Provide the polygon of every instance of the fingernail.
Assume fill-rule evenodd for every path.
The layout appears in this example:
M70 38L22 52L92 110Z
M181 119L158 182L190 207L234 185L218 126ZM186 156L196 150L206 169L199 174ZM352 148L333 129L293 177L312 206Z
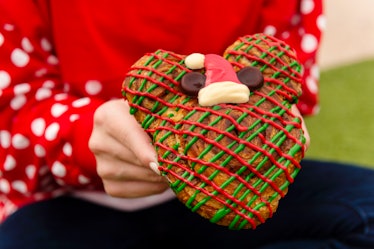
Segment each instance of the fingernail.
M157 162L150 162L149 167L150 165L150 167L156 174L161 175L160 171L158 169L159 166Z

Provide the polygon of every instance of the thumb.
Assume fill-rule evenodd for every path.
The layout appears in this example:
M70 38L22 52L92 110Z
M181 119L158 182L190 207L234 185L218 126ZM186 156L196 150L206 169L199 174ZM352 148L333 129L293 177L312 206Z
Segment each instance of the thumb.
M127 113L126 118L126 128L121 132L125 133L121 136L122 140L122 143L127 145L127 148L129 148L141 164L142 165L150 167L155 173L160 174L158 167L157 154L152 144L152 141L150 137L146 132L136 120L130 113L128 103L124 101L124 111Z
M137 129L130 131L127 139L131 144L130 149L133 153L138 159L140 161L141 165L146 165L150 167L154 172L160 175L160 173L158 169L159 163L158 165L157 154L152 144L151 138L149 136L142 128L138 123L137 125Z

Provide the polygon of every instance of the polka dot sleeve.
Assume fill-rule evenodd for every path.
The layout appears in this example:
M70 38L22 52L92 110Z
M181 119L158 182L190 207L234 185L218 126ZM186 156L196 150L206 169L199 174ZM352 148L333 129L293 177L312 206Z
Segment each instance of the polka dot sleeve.
M0 4L0 136L0 220L11 213L18 207L30 202L55 196L77 188L94 189L102 188L101 182L96 174L94 157L88 148L88 140L92 127L92 114L101 102L92 98L76 96L69 94L69 87L60 79L58 58L55 56L50 37L38 15L19 15L18 19L5 16L9 13L1 13L4 8ZM38 13L31 10L27 13Z
M261 26L262 31L268 34L273 35L283 40L289 44L295 49L300 60L303 65L303 94L300 99L298 105L299 109L303 115L314 115L318 113L319 109L318 87L319 79L319 69L317 63L317 54L320 42L322 32L325 26L325 20L323 12L322 0L268 0L263 10Z

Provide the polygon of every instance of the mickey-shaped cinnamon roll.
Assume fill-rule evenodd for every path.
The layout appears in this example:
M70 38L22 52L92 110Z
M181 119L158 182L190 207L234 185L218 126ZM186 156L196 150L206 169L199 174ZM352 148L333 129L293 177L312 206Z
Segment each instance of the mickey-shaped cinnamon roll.
M280 199L287 194L288 187L293 181L300 169L300 161L303 157L305 139L301 125L301 120L291 112L291 106L296 103L301 93L301 67L296 58L294 51L285 43L273 37L263 34L255 34L239 38L220 55L195 53L190 55L181 55L170 51L160 50L143 56L129 70L123 84L122 93L131 106L131 112L149 135L158 154L159 170L168 180L177 197L187 208L214 223L233 229L253 229L267 220L277 210Z

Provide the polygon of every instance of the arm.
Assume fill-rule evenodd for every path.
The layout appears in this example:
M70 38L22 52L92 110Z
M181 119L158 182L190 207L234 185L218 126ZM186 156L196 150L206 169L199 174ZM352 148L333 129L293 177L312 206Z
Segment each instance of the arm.
M0 153L0 179L3 193L7 195L0 198L0 207L9 204L19 206L38 199L47 198L69 190L73 188L89 188L102 189L102 183L96 172L94 157L88 148L88 141L92 127L94 110L104 101L83 96L76 96L69 91L68 85L63 82L61 78L58 59L54 51L51 34L42 9L36 7L33 1L22 1L22 5L16 1L0 1L0 136L1 140Z

